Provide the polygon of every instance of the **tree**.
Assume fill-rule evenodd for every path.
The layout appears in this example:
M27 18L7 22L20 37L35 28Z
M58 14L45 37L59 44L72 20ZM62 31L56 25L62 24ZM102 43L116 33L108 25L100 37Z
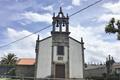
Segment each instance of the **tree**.
M120 40L120 20L115 21L115 19L113 17L109 22L107 26L106 24L105 31L107 33L117 33L117 39ZM117 26L117 27L116 28L116 26Z
M0 59L3 59L1 60L1 64L6 64L4 65L8 64L6 65L12 65L16 64L17 58L15 54L11 53L7 54L9 55L6 55Z

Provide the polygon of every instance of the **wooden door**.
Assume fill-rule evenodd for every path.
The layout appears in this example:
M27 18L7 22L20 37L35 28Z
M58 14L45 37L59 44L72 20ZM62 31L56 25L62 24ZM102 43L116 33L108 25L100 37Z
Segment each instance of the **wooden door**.
M65 64L56 64L55 71L55 78L65 78Z

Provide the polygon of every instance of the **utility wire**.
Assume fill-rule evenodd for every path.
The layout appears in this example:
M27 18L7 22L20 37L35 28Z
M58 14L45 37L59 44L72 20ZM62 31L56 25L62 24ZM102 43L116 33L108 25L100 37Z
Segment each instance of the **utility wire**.
M34 34L35 34L48 28L52 26L51 25L44 27L44 28L37 31L26 36L16 40L5 45L1 46L0 47L1 48L8 46L19 41L31 36Z
M81 9L74 13L69 16L70 17L80 12L81 12L86 9L93 6L94 5L104 0L99 0L89 5L88 6Z
M26 36L16 40L5 45L1 46L0 47L1 48L5 47L17 42L26 38L33 35L34 34L35 34L44 30L52 26L53 25L49 25L45 27L44 28L34 32L35 33L32 33ZM92 6L104 0L99 0L89 5L88 6L81 9L70 15L69 17L71 17L75 15L80 12L81 12L86 9L87 9Z

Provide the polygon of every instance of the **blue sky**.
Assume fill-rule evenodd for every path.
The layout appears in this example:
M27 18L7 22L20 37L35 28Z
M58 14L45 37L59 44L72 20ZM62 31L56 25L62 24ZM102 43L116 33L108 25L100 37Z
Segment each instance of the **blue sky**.
M96 1L98 0L0 0L0 46L10 43L10 42L23 37L32 33L46 26L51 24L52 20L53 12L57 13L59 11L59 7L62 6L64 14L68 14L70 15L75 12ZM110 35L105 33L104 30L105 25L107 24L110 18L114 17L119 20L120 14L120 1L118 0L103 0L103 1L71 17L70 17L69 23L70 21L70 25L71 36L76 39L80 41L80 38L83 37L85 44L85 61L88 62L92 62L94 63L99 62L103 62L109 54L113 56L114 57L116 61L120 61L119 56L120 56L119 51L120 53L120 41L117 40L116 35L118 34L110 34ZM35 51L34 53L35 46L35 42L38 34L40 34L40 38L42 39L50 35L51 28L48 29L43 31L37 34L35 34L30 37L3 48L0 48L0 57L7 54L8 53L14 53L19 57L35 57Z

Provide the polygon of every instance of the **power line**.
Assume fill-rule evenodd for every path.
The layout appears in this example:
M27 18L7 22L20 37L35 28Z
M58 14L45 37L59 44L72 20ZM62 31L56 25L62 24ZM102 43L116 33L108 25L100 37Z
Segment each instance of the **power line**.
M16 40L5 45L1 46L0 47L1 48L8 46L14 43L24 39L30 36L32 36L32 35L44 30L52 26L50 25L48 26L47 26L42 29L30 34L26 36Z
M102 1L103 0L99 0L91 4L86 7L83 8L74 13L69 16L70 17L80 12L81 12L86 9Z
M1 48L8 46L14 43L24 39L30 36L32 36L32 35L44 30L52 26L53 25L49 25L45 27L44 28L34 32L35 33L32 33L22 38L16 40L5 45L1 46L0 47ZM77 11L69 16L70 17L75 15L80 12L81 12L86 9L87 9L92 6L102 1L103 0L99 0L91 4L86 7L84 7L84 8Z

